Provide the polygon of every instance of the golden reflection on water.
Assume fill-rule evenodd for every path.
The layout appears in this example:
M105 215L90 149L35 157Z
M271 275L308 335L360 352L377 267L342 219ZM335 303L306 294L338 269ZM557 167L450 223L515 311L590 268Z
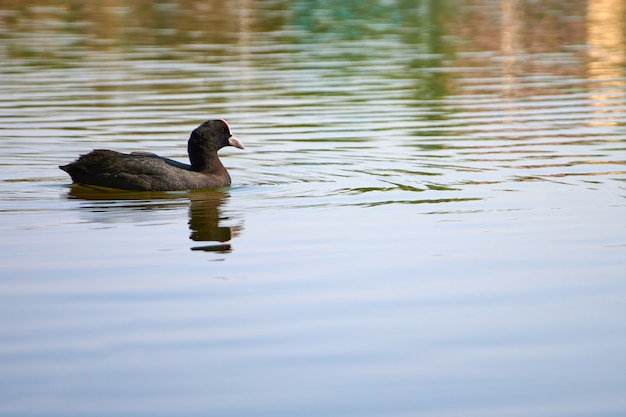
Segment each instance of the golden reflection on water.
M241 75L239 87L240 91L245 94L249 90L249 86L253 76L251 56L251 42L254 40L252 35L254 19L254 0L237 0L238 20L237 43L237 48L239 52L238 70ZM243 104L241 109L245 108L245 104Z
M522 7L522 0L501 0L502 19L501 30L501 49L503 56L503 67L502 74L504 95L510 97L516 97L519 86L518 79L523 73L523 60L521 56L524 52L523 39L523 32L525 25L525 18Z
M596 118L591 125L616 125L624 122L622 112L616 113L613 109L616 103L623 103L625 96L624 86L626 82L626 0L589 0L587 10L587 39L589 50L589 59L587 65L588 77L590 81L591 94Z

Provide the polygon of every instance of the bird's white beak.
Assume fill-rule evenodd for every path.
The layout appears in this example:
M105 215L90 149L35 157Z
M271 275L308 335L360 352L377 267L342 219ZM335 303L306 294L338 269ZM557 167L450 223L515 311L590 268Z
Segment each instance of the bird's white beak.
M244 145L243 144L238 138L233 135L231 135L228 140L228 141L230 145L240 149L244 149Z

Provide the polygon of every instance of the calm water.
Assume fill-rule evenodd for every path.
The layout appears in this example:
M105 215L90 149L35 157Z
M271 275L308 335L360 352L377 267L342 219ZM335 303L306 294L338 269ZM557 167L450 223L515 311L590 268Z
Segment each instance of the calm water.
M101 1L85 2L0 0L0 416L623 416L626 410L626 0L487 0L231 1ZM225 149L220 154L234 181L229 189L183 193L105 192L70 186L69 177L56 167L94 148L150 151L185 162L188 133L205 119L226 118L247 149Z

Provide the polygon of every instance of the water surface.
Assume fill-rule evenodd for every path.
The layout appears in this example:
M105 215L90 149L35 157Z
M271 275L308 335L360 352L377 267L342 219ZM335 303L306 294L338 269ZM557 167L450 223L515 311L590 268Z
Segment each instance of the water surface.
M205 416L616 416L626 414L626 314L626 4L623 0L469 1L235 1L226 8L221 2L72 2L2 1L0 40L0 414L10 416L200 415ZM184 162L189 131L206 119L225 118L247 149L224 149L220 154L234 181L228 189L164 193L113 192L77 187L57 167L94 148L152 152Z

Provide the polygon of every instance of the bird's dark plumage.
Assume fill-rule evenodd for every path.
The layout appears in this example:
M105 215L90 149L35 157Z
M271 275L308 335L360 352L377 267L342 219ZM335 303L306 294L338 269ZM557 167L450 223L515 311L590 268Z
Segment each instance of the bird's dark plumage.
M188 144L188 152L191 164L189 165L150 153L137 152L126 154L108 150L98 149L79 157L75 162L59 167L69 174L75 183L128 190L147 191L169 191L225 187L231 184L230 176L216 154L223 146L234 146L243 150L243 145L231 132L228 123L223 120L211 120L204 123L192 131Z

